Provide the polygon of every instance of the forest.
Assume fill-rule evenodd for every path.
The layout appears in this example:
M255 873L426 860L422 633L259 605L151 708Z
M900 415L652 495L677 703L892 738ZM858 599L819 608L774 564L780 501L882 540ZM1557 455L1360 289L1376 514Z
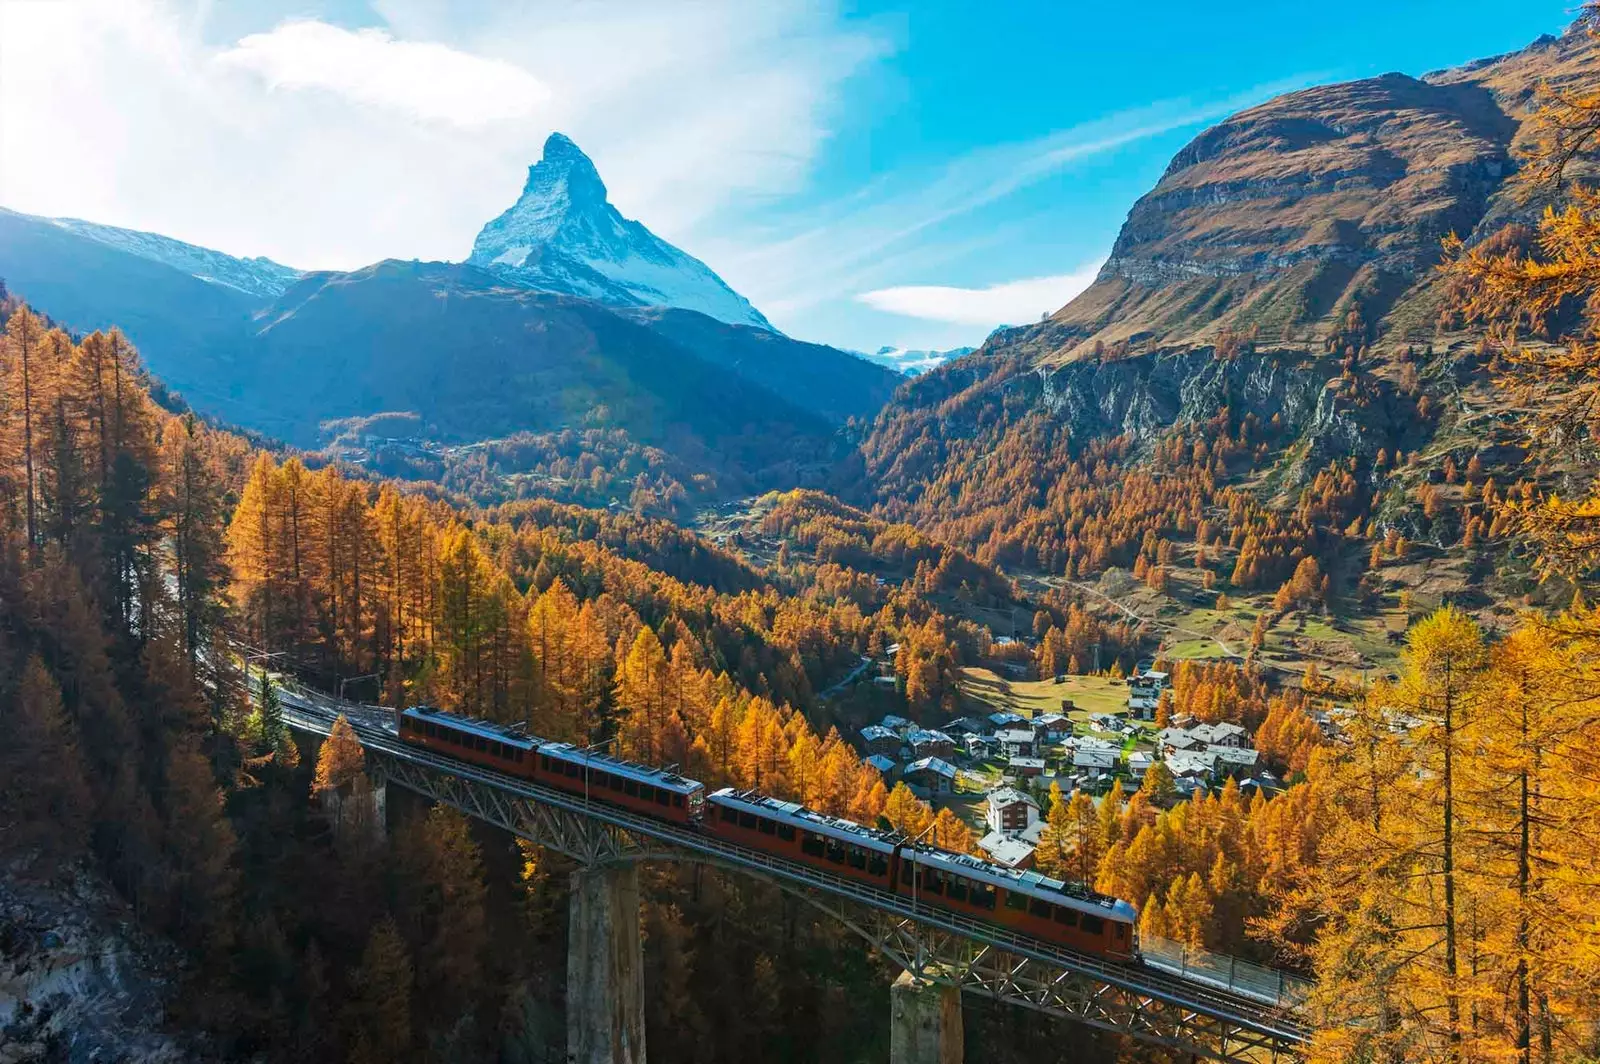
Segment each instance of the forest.
M1177 574L1209 594L1270 594L1272 616L1364 601L1418 533L1525 568L1540 580L1503 631L1450 603L1414 618L1391 676L1359 684L1308 668L1295 684L1260 667L1263 617L1241 661L1176 661L1156 719L1240 723L1284 787L1246 797L1235 783L1182 800L1159 762L1138 789L1048 794L1039 869L1136 904L1142 931L1314 976L1311 1062L1576 1064L1600 1059L1600 768L1599 500L1591 453L1600 400L1600 194L1578 182L1536 223L1473 246L1447 241L1442 316L1480 331L1481 368L1516 405L1514 458L1444 455L1435 480L1417 452L1332 460L1291 485L1251 480L1258 466L1290 445L1283 424L1227 408L1154 434L1081 440L1003 385L1007 366L972 363L916 385L950 393L919 409L891 408L862 440L863 485L762 495L750 524L721 544L658 515L684 518L696 493L662 457L597 431L504 442L432 484L400 482L209 424L165 391L118 330L76 335L6 295L0 319L0 853L12 875L63 886L86 874L108 882L136 924L175 943L186 963L166 1018L215 1059L543 1062L561 1054L567 862L449 811L391 792L383 830L374 830L362 750L346 729L317 746L289 733L266 668L377 704L433 704L670 765L713 786L734 783L973 853L973 826L883 779L851 742L868 713L890 709L935 726L960 713L963 667L1010 664L1037 677L1125 670L1151 648L1140 624L1077 595L1072 582L1118 568L1157 591ZM650 1056L660 1061L867 1060L883 1058L890 966L836 927L758 882L664 866L644 873ZM1521 181L1557 182L1600 134L1600 94L1548 91ZM969 1039L995 1061L1037 1060L1065 1037L1059 1025L1000 1006L970 1005ZM1375 395L1367 330L1357 311L1323 341L1349 403ZM1089 1061L1165 1060L1155 1049L1074 1028ZM1408 409L1424 422L1439 412L1405 348L1390 353ZM890 674L866 696L829 696L837 680L895 647ZM491 458L560 484L555 491L489 490ZM633 512L590 507L624 483L635 492ZM999 641L997 623L1022 611L1024 641ZM1217 359L1255 358L1250 338L1232 338ZM1339 739L1318 725L1337 708Z

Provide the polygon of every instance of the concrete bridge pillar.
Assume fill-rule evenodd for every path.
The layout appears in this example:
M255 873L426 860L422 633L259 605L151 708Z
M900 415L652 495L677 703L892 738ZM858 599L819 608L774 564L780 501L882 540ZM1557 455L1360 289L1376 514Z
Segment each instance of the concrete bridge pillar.
M646 1058L643 989L643 962L640 930L638 865L632 863L580 870L572 874L569 913L567 1001L567 1064L643 1064Z
M962 1064L964 1034L959 989L917 978L911 971L903 971L891 986L891 1019L890 1064Z

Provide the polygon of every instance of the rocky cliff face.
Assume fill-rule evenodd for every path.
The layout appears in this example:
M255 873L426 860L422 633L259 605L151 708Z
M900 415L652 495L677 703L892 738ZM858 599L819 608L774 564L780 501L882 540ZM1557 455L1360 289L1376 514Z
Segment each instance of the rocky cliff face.
M117 1061L126 1064L179 1064L204 1057L163 1029L166 1002L182 973L182 955L173 947L136 931L131 913L91 876L83 873L46 885L20 880L0 870L0 1063Z
M1254 333L1269 342L1317 335L1355 309L1381 332L1422 340L1435 324L1430 270L1439 260L1441 238L1454 231L1474 240L1541 207L1521 200L1508 187L1538 82L1572 83L1600 78L1600 50L1588 35L1575 31L1560 38L1547 37L1518 52L1420 78L1395 74L1287 94L1231 117L1201 134L1175 156L1158 185L1134 205L1096 284L1031 333L1040 357L1049 362L1082 357L1098 342L1144 350L1209 344L1225 330Z

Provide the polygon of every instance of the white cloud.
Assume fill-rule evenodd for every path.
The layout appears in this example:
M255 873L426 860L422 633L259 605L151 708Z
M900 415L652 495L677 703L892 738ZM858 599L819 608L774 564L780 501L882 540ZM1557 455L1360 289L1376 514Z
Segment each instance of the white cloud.
M943 286L899 286L867 292L856 297L860 302L889 313L931 321L990 328L1031 322L1062 307L1091 284L1099 270L1097 265L1068 274L1024 279L978 288Z
M650 0L447 3L442 0L382 0L374 5L382 25L354 31L323 21L284 21L262 9L270 0L221 7L210 0L0 0L0 205L29 213L70 216L152 231L237 254L264 255L302 268L353 268L384 258L461 259L481 225L511 204L551 130L567 132L594 158L620 209L700 254L707 220L736 200L789 193L802 185L836 118L845 81L885 51L885 40L856 21L844 28L831 4L804 0L725 0L665 5Z
M353 31L315 20L296 20L281 24L269 32L248 35L215 57L216 64L253 72L273 89L325 89L360 103L401 110L422 119L472 127L535 117L553 94L535 77L511 62L472 55L434 42L399 41L382 29L369 28Z

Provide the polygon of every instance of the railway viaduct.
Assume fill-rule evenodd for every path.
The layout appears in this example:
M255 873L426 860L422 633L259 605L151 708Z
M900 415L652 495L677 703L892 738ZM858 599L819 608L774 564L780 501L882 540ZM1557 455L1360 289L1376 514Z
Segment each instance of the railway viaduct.
M890 989L891 1064L960 1064L963 1058L962 993L985 996L1167 1047L1183 1059L1262 1064L1297 1061L1310 1032L1298 1013L1308 987L1303 981L1234 959L1184 950L1170 943L1146 943L1144 963L1121 963L1053 946L839 877L699 833L433 754L399 742L389 710L340 701L287 682L279 690L287 724L304 735L326 736L341 712L351 722L367 754L369 775L380 792L394 784L575 859L580 866L570 881L567 1000L567 1064L644 1064L646 1057L642 944L639 917L639 864L644 861L690 861L760 877L840 922L904 970Z

